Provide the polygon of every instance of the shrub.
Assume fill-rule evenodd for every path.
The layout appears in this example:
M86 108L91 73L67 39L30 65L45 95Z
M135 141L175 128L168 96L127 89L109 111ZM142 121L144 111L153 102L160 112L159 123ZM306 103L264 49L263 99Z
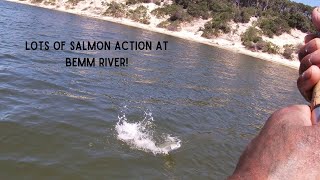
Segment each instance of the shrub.
M80 1L84 1L82 0L68 0L67 2L72 4L73 6L77 5Z
M181 29L180 24L182 23L178 21L173 21L175 22L171 22L169 25L168 27L167 25L167 29L170 31L180 31Z
M262 50L264 52L270 52L270 53L277 48L273 48L272 44L269 44L263 41L261 35L261 31L257 29L254 27L249 27L241 36L241 40L243 45L248 49L256 51L258 50Z
M225 1L208 1L208 6L209 10L210 10L215 13L217 12L219 13L223 12L227 12L231 14L234 12L234 8L233 4Z
M167 28L170 24L171 23L167 20L166 20L164 21L163 21L157 25L157 27L162 28Z
M162 18L167 15L170 16L171 16L178 11L180 11L184 9L181 6L173 4L174 5L166 5L160 8L154 9L155 10L151 11L151 14L155 15L158 18Z
M228 24L229 20L231 19L231 15L225 12L221 13L217 13L213 18L213 19L205 24L204 29L202 36L208 38L216 37L217 36L221 33L228 33L232 30L231 29Z
M160 6L161 5L161 1L160 0L156 0L155 3L156 5Z
M203 34L201 36L209 39L219 36L219 31L215 29L206 29L206 27L203 31Z
M31 0L31 3L42 3L44 1L42 0Z
M292 60L293 58L293 53L296 51L294 46L293 45L289 45L287 44L283 46L284 50L282 54L286 59Z
M189 3L192 1L188 0L175 0L175 3L179 5L183 6L184 9L187 9L189 5Z
M55 0L48 0L43 3L46 5L55 5L55 3L56 5Z
M262 40L259 40L256 44L256 46L257 50L261 50L262 52L266 52L271 54L275 54L279 53L279 47L274 44L270 42L266 42Z
M214 12L212 21L217 21L228 22L233 19L233 14L232 14L228 12L218 12L220 13L215 13Z
M220 33L229 33L230 31L230 27L226 24L220 23L218 24L217 22L211 23L213 22L209 22L205 24L205 27L203 31L202 37L209 38L211 38L219 36Z
M280 11L276 11L272 9L268 9L261 11L257 14L261 17L276 17L280 15L279 12Z
M296 12L295 13L291 13L288 19L287 19L289 26L293 28L297 28L297 29L302 31L303 32L315 32L315 30L312 25L310 20L304 15L302 13Z
M147 8L141 5L141 6L138 7L134 10L129 10L128 17L133 20L144 24L150 24L150 17L147 13Z
M278 16L277 17L273 17L267 16L269 17L264 17L260 18L258 24L261 29L262 29L263 33L264 34L271 38L274 36L272 35L280 35L285 32L290 32L291 29L287 21L282 18Z
M107 5L109 6L108 8L103 15L107 15L119 18L121 17L125 17L126 15L125 5L121 3L116 3L117 2L114 2L114 1Z
M241 8L241 9L236 11L234 17L234 21L237 22L243 23L247 23L249 22L251 17L256 15L256 11L255 8L251 7L247 8L246 6L245 8Z
M179 21L171 21L168 20L164 21L158 24L157 27L164 28L171 31L179 31L181 30L180 25L181 22Z
M169 21L183 21L181 22L185 21L190 22L192 19L192 17L182 9L179 9L171 15L169 19L171 20Z
M198 18L202 17L204 19L208 19L209 17L209 10L206 2L205 1L201 1L197 3L193 3L188 7L187 12L189 14L194 17Z
M148 0L127 0L126 3L126 5L132 5L142 3L149 3L152 1Z
M246 41L242 43L246 48L254 51L258 50L256 46L256 43L255 43L251 41Z
M241 36L241 40L244 46L245 45L250 43L248 42L256 43L261 40L262 40L261 35L261 31L260 31L254 27L249 27Z

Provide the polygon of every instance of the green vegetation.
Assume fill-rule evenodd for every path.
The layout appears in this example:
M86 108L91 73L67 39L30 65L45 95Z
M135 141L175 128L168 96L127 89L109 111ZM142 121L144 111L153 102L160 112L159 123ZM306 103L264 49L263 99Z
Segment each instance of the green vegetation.
M284 50L282 54L286 59L292 60L293 58L293 54L295 53L296 49L293 45L287 45L289 44L283 46Z
M187 10L187 13L191 15L192 17L199 18L208 19L210 14L209 13L209 9L206 1L201 1L197 3L193 3L193 1Z
M271 54L275 54L279 53L280 49L279 47L270 42L263 41L262 37L261 36L262 32L254 27L249 27L246 32L244 32L241 36L241 40L244 46L249 49L254 51L258 51L261 50L262 52L266 52Z
M162 0L155 0L155 4L159 6L161 5Z
M248 23L251 17L255 16L259 19L257 24L263 34L272 37L275 35L280 35L285 32L290 32L291 28L296 28L304 32L314 32L315 30L311 24L310 20L312 9L312 7L299 3L293 2L289 0L174 0L172 4L163 6L152 11L151 14L155 15L158 18L168 17L169 18L158 26L165 27L174 26L174 30L176 26L179 27L182 22L189 22L195 18L209 19L213 18L205 26L203 30L203 36L208 38L219 35L221 33L226 33L230 32L230 28L228 24L231 20L237 23ZM128 17L136 21L148 24L149 18L146 12L141 6L135 10L131 10L128 15L125 9L125 5L120 3L112 2L104 14L116 17ZM160 5L162 1L160 0L126 0L126 5L132 5L140 3L148 3L152 2ZM77 4L80 0L67 0L73 4ZM41 0L32 0L35 1L43 1Z
M117 3L113 1L110 4L106 4L109 6L107 10L105 11L103 15L111 16L119 18L124 17L126 17L126 7L125 5L121 3Z
M67 2L73 5L73 6L77 5L80 1L84 1L82 0L68 0Z
M31 3L42 3L43 0L31 0Z
M290 0L219 0L206 0L202 1L198 0L174 0L175 4L180 5L187 10L187 13L194 17L201 17L206 19L211 17L220 22L212 23L213 24L218 24L218 26L225 23L225 20L220 18L215 18L216 16L220 16L224 13L228 14L229 18L228 19L237 22L245 23L249 22L251 16L255 16L259 18L259 26L262 30L264 34L270 37L274 35L279 35L285 32L289 32L291 28L296 28L304 32L311 32L315 31L311 24L310 20L312 9L312 7L299 3L288 1ZM210 29L204 29L205 34L213 32L217 32L219 28L213 28L210 26L205 26Z
M161 4L161 0L152 0L154 1L148 0L126 0L126 5L130 5L142 3L151 3L152 2L159 6Z
M258 50L262 50L260 51L265 52L271 54L278 54L280 50L280 48L274 44L270 42L266 42L262 40L258 41L256 44L256 49Z
M56 4L55 0L48 0L43 3L46 5L55 5Z
M130 5L142 3L150 3L153 1L149 0L127 0L126 3L126 5ZM158 0L153 0L154 3L157 4L161 1Z
M129 10L128 15L127 14L128 18L129 18L135 21L145 24L150 24L150 17L147 12L148 9L142 5L138 7L134 10Z
M221 13L216 16L210 21L206 23L204 28L202 36L207 38L211 38L217 36L221 33L228 33L232 30L231 29L228 25L228 23L230 19L230 15L226 13Z
M169 20L172 21L188 22L189 22L193 19L192 18L188 13L186 13L184 9L179 8L170 16Z
M259 27L261 28L264 34L271 38L274 36L272 35L280 35L285 32L290 33L291 28L286 20L279 16L275 16L277 17L261 17L258 22Z
M162 18L166 16L167 14L167 16L171 16L177 12L179 11L183 11L183 8L181 6L174 4L172 5L166 5L160 8L154 9L156 10L151 11L151 14L155 15L158 18Z
M253 7L243 7L245 8L237 9L235 12L234 19L233 17L234 22L239 23L247 23L249 22L251 17L254 16L256 16L256 12L257 10Z
M145 3L145 0L127 0L126 3L126 5L131 5L141 3Z
M172 31L178 31L181 29L180 26L182 22L191 22L193 18L192 17L191 15L187 13L187 12L182 6L174 4L170 5L166 5L160 8L158 8L152 11L151 14L152 14L159 18L165 18L163 17L168 16L170 17L166 20L160 23L157 27L165 28Z
M167 29L171 31L179 31L181 30L180 25L181 21L173 21L168 20L164 21L157 25L157 27L163 28Z
M202 37L211 38L218 36L222 33L229 33L231 29L228 22L233 21L237 23L248 23L251 17L258 17L258 22L252 27L248 28L246 32L241 35L241 39L244 46L249 49L256 51L261 51L274 54L280 52L280 48L270 42L263 41L262 34L272 38L275 35L280 35L283 33L290 33L291 29L295 28L304 32L316 32L310 20L311 17L312 7L300 3L292 2L288 0L202 0L175 0L173 4L154 10L152 13L158 17L164 18L167 14L171 17L167 20L159 24L159 27L164 27L168 29L176 29L177 23L171 23L176 21L181 22L185 21L185 17L192 16L186 19L199 18L207 19L211 18L211 20L205 24L204 28L199 28L203 32ZM287 45L283 47L284 49L282 55L288 59L292 59L292 55L295 51L295 47ZM182 12L185 14L180 15Z
M314 32L316 31L310 22L311 22L309 16L310 15L306 16L300 13L295 12L295 13L290 14L287 18L287 21L290 27L299 29L300 30L303 32L307 32L309 31Z
M251 17L257 17L259 21L241 35L241 41L246 48L256 51L261 51L269 53L280 53L280 48L270 42L267 42L262 39L262 34L272 38L275 35L280 35L283 33L290 33L291 28L296 28L304 32L315 32L310 20L312 7L299 3L292 2L288 0L174 0L172 4L155 9L150 13L159 18L168 18L160 23L157 27L165 28L172 31L179 31L182 22L190 22L194 19L200 18L205 19L211 19L205 24L204 28L199 28L203 32L202 37L211 38L218 36L222 33L227 33L231 32L230 21L238 23L248 23ZM127 13L124 5L112 2L104 14L116 17L126 17L142 23L148 24L150 18L145 7L140 6L134 10L129 10ZM296 48L288 45L283 47L282 55L291 60ZM150 0L127 0L125 4L130 5L140 3L150 3ZM161 0L152 1L159 5Z
M261 35L261 31L255 28L255 27L251 27L247 29L247 31L242 34L241 37L242 44L247 48L249 49L256 50L256 48L255 46L257 42L262 41Z

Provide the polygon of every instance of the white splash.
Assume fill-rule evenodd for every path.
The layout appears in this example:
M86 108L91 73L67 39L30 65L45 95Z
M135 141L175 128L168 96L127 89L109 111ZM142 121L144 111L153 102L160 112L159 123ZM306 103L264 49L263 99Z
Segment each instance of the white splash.
M152 113L145 112L145 116L143 120L138 122L128 122L128 121L124 113L120 116L117 116L119 120L115 127L117 134L117 138L122 141L128 144L132 148L138 149L147 152L151 152L156 155L157 154L167 154L171 151L175 150L181 147L181 140L176 137L173 137L168 134L164 134L160 137L155 137L153 129L155 128L153 121ZM160 139L156 142L155 138Z

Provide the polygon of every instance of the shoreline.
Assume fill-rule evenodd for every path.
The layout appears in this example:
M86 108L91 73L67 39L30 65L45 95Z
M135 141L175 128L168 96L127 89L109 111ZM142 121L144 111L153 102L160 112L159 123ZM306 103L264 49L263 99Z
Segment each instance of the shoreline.
M295 69L299 69L300 62L295 60L291 61L277 54L269 54L261 52L254 52L247 49L243 47L238 47L226 44L223 45L223 41L227 41L224 39L219 39L218 37L215 43L214 40L195 35L194 33L186 31L170 31L162 28L154 27L151 25L147 25L139 23L129 19L123 18L117 18L106 16L101 15L75 9L57 8L56 6L39 4L35 4L27 1L11 0L5 0L5 1L38 7L48 9L69 13L86 17L98 19L120 24L145 30L163 34L175 37L182 39L204 44L218 48L245 55L249 56L263 60L279 64Z

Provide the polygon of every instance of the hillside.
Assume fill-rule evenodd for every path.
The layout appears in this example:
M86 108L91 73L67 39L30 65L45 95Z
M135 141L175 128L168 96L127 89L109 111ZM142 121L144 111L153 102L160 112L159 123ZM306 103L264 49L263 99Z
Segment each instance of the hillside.
M312 7L286 0L207 0L203 1L195 0L178 0L174 1L164 0L122 0L118 1L108 0L19 0L20 2L44 7L98 18L138 27L163 33L220 47L268 60L275 61L288 65L298 67L297 57L295 52L303 42L305 34L314 31L310 21L310 16ZM18 0L10 0L17 2Z

